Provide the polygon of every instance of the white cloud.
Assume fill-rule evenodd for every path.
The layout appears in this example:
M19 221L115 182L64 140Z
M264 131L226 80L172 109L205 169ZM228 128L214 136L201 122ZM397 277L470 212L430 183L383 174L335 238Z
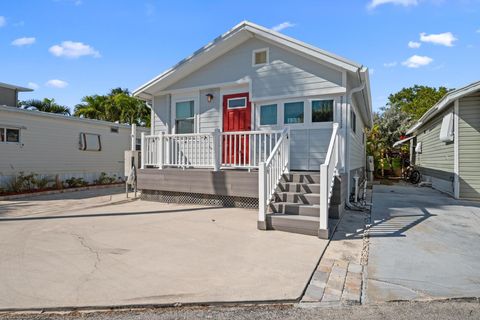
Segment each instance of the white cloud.
M427 35L426 33L420 33L420 41L434 44L447 46L449 47L453 46L453 42L457 40L459 40L450 32L446 32L444 33Z
M84 56L92 56L96 58L100 57L100 53L89 45L82 43L83 42L64 41L59 45L55 45L49 48L50 53L58 57L77 58Z
M373 75L375 71L375 69L371 68L373 69L369 69L369 75Z
M24 37L16 39L10 43L15 46L21 46L30 45L34 43L35 43L36 39L35 37Z
M409 41L408 46L409 48L413 48L415 49L420 47L421 45L421 43L413 41Z
M384 67L388 68L395 67L397 64L397 62L395 61L391 62L388 62L383 64Z
M433 59L427 56L424 56L414 55L409 58L401 64L409 68L417 68L428 65L429 64L434 61L433 60Z
M476 30L476 33L480 33L480 28Z
M68 84L66 81L55 79L54 79L47 81L45 84L46 86L54 88L64 88L69 85Z
M37 83L33 82L28 82L28 86L27 84L28 88L30 88L36 90L40 87Z
M388 4L401 5L406 7L409 6L414 6L418 5L418 0L371 0L367 6L368 9L372 10L381 5Z
M6 25L6 18L4 16L0 16L0 27L2 27Z
M287 28L290 28L295 26L295 24L288 21L286 21L272 27L271 29L275 31L279 32Z

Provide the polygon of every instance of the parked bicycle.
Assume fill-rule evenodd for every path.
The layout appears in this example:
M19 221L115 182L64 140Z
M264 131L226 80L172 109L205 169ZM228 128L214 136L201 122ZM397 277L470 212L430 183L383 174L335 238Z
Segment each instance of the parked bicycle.
M409 160L405 160L405 167L406 167L403 171L402 176L403 180L404 180L413 184L417 184L420 182L421 178L421 174L419 170L415 168L415 166L411 164Z

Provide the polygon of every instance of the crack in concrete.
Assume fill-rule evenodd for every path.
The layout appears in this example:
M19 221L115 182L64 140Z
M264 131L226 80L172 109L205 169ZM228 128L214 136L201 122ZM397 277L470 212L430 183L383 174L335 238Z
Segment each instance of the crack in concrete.
M95 255L95 259L94 266L93 270L90 273L90 275L94 273L98 268L98 265L101 261L100 257L100 253L96 250L95 250L90 246L88 245L86 240L83 236L73 233L71 234L76 237L80 244L90 252Z
M368 280L376 281L377 282L384 283L390 285L399 287L405 289L414 293L418 295L422 298L426 298L428 299L432 298L431 296L421 291L417 290L414 289L401 284L386 280L383 280L375 278L368 278Z

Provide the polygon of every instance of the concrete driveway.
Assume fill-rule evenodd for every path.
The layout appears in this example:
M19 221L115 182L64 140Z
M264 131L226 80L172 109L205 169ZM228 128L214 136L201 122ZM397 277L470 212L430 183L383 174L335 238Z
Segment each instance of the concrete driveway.
M10 203L8 212L4 211L0 219L0 309L97 306L233 301L293 300L300 296L327 242L314 237L273 231L257 231L256 226L256 210L172 205L140 201L112 204L86 209L52 211L57 213L46 213L39 200L35 199L40 214L36 214L26 199L19 208L28 208L29 214L15 212L15 205Z
M469 297L480 297L480 203L456 200L433 189L410 186L381 186L374 186L372 215L373 225L370 231L370 242L367 285L367 302L399 300Z

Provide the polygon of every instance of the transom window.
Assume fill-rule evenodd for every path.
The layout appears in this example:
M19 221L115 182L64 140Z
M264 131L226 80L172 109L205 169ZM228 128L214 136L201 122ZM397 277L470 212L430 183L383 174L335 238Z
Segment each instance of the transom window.
M300 102L295 102L285 103L284 106L284 123L286 124L290 124L303 123L304 121L304 102L302 101Z
M270 104L268 105L261 105L260 108L260 125L273 125L277 124L277 104Z
M267 56L269 55L268 50L267 48L264 49L254 50L252 60L253 58L252 65L255 66L259 66L267 64L268 62L269 57Z
M194 101L184 101L182 102L177 102L175 110L176 110L175 127L176 133L179 134L194 133Z
M246 98L244 97L240 98L236 98L228 99L228 109L246 108Z
M0 142L4 142L19 143L20 141L20 129L6 128L0 128Z
M333 100L316 100L312 101L312 122L332 122L333 120Z

